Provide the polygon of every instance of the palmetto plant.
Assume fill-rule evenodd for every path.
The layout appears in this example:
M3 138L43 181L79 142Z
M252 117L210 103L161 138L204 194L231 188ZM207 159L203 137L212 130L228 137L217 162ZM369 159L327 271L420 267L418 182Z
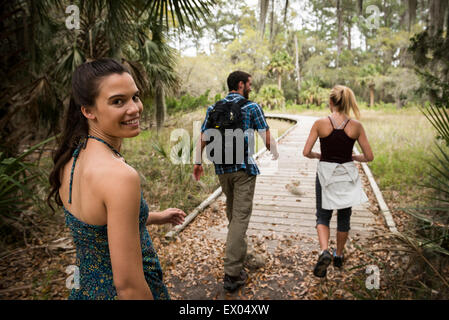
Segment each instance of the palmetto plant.
M164 94L169 90L176 89L178 82L174 50L167 45L165 39L168 28L179 28L181 33L185 26L196 28L203 17L207 16L216 0L77 0L73 1L65 0L11 0L0 2L0 42L0 76L2 80L0 84L0 230L24 232L20 217L32 207L37 210L42 204L32 184L40 185L36 180L43 177L33 164L24 160L26 156L48 141L47 137L58 133L58 127L70 94L71 76L76 67L86 61L103 57L113 57L129 67L145 100L154 99L162 102L155 105L162 124L164 111ZM68 5L76 5L79 9L79 29L68 29L65 22L68 16L65 11ZM19 150L38 141L44 141L20 155Z
M429 230L431 237L427 243L433 246L435 250L449 256L449 152L447 147L449 147L449 115L448 108L444 108L433 106L422 110L424 114L438 132L437 140L443 140L446 144L442 146L436 144L438 150L434 154L435 158L435 162L430 164L432 171L429 176L430 180L426 187L433 189L435 194L432 198L438 206L427 208L431 215L414 214L417 218L427 222L432 226Z
M449 292L449 282L443 272L445 267L443 261L448 261L449 257L449 156L448 148L449 144L449 119L448 106L445 108L434 106L421 110L435 128L439 134L436 142L437 150L434 154L435 158L434 162L430 164L432 171L429 175L428 181L422 185L432 191L432 196L428 197L429 206L414 208L406 208L405 211L415 218L416 224L415 228L402 232L397 235L400 240L407 245L426 266L428 271L420 275L422 281L418 281L426 290L429 286L422 282L431 283L431 288L440 293L441 297L446 297ZM437 142L442 140L445 142L445 147Z
M176 87L178 81L175 69L173 50L166 45L164 38L168 28L179 27L181 31L186 26L197 27L200 21L210 13L214 0L126 0L118 1L96 0L80 0L76 1L60 0L38 0L34 1L13 0L0 2L0 9L2 14L0 35L2 39L0 68L0 74L2 78L0 98L0 136L2 143L2 149L10 155L16 154L19 142L28 136L38 141L50 133L42 128L57 129L56 125L70 92L71 75L76 67L88 59L94 59L107 56L121 60L130 67L140 89L149 96L163 95L167 90ZM64 23L67 17L65 10L68 5L77 5L79 9L80 28L69 30Z
M298 96L300 104L314 105L319 106L324 103L327 103L329 98L329 90L322 87L320 82L313 79L303 81L302 89Z
M254 99L257 103L259 103L262 107L266 107L272 109L276 107L280 107L284 106L285 102L285 98L283 94L283 91L278 89L279 88L275 85L263 85Z
M49 142L53 141L56 137L51 137L37 144L16 157L5 157L5 154L0 152L0 231L3 232L5 227L9 228L15 231L22 231L23 224L20 220L20 213L30 205L36 196L36 189L31 187L30 182L34 182L41 177L41 173L36 166L36 165L26 160L26 157Z
M280 51L273 54L272 58L268 66L267 65L268 71L269 71L273 73L277 76L278 85L278 89L282 91L282 76L285 74L289 73L294 70L294 66L292 62L292 59L287 52L288 51L283 50L285 51Z

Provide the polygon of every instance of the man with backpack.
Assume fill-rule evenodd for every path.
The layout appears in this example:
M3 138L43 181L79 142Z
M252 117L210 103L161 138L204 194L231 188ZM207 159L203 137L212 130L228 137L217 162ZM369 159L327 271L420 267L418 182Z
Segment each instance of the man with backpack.
M194 178L198 181L203 173L201 161L204 146L209 159L214 162L215 172L218 176L222 190L226 196L226 212L229 224L226 244L224 266L224 288L228 291L233 292L245 283L247 279L247 275L243 268L243 264L247 253L247 245L246 234L252 210L254 192L255 188L256 177L260 172L252 156L254 147L254 129L260 134L267 148L273 154L273 161L279 157L275 140L271 137L268 125L262 110L258 104L248 100L252 82L251 75L242 71L235 71L229 75L227 81L229 93L226 97L208 108L201 130L201 138L198 144L193 172Z

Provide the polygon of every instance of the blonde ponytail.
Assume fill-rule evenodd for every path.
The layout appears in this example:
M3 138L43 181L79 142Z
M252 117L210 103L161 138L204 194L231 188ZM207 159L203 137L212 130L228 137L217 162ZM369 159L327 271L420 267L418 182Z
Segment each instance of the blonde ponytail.
M356 119L360 119L360 112L356 100L355 96L352 90L345 86L339 85L335 85L331 91L330 97L334 105L337 107L338 111L343 113L349 117L351 109Z

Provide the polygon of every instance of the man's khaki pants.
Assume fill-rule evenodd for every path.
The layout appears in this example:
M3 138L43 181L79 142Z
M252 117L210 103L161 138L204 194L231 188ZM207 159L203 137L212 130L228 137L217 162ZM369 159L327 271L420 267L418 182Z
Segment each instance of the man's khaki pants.
M241 170L236 172L220 174L218 176L222 190L226 196L226 212L228 220L228 230L226 244L224 266L224 273L230 276L238 276L243 267L243 263L245 259L247 251L247 243L246 234L250 218L252 211L253 201L256 179L256 175L248 175L245 171Z

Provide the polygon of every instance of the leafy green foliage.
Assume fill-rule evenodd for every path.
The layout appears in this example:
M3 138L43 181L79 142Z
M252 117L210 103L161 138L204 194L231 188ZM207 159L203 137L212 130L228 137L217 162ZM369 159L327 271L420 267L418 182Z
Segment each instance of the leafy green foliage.
M6 158L4 154L0 152L0 233L4 236L8 235L8 238L14 238L23 233L25 224L21 219L21 213L32 205L43 201L38 197L36 188L31 186L32 183L41 182L40 179L44 174L38 169L34 163L25 160L25 158L38 149L56 138L52 137L32 147L28 150L15 157L10 157Z
M5 18L2 22L2 36L6 41L0 52L4 58L1 62L2 67L0 74L4 80L1 85L0 106L0 136L2 143L9 155L15 155L20 137L38 133L36 140L49 135L52 130L56 133L58 129L58 121L63 110L62 101L66 101L70 90L71 75L76 67L88 59L95 59L103 57L112 57L122 61L130 68L138 86L145 96L155 96L176 88L179 81L175 69L174 51L165 42L168 28L178 24L182 29L187 25L191 27L198 27L200 21L210 13L210 8L215 4L215 0L158 0L154 1L140 0L112 1L99 0L85 1L81 0L75 1L60 0L26 1L14 0L3 2L0 6ZM65 8L69 5L77 5L79 9L80 28L76 30L66 28L64 21L68 17L65 13ZM27 117L30 111L44 115L39 121L32 117Z
M278 107L282 107L285 103L285 99L282 90L279 90L276 85L264 85L255 96L250 96L250 100L254 101L261 105L262 107L272 109Z
M269 48L269 44L267 40L261 39L259 34L254 30L248 27L245 31L244 35L240 38L235 39L226 49L225 54L226 58L230 63L229 71L241 70L247 72L252 75L253 86L256 90L260 88L264 81L267 73L266 68L269 62L270 53Z
M303 104L320 106L324 105L328 103L330 91L321 87L318 81L314 80L304 81L301 92L299 94L298 100L300 104Z
M437 106L442 107L447 106L447 102L449 101L449 58L447 53L449 48L449 37L447 34L449 30L446 31L446 36L444 37L440 32L435 35L431 35L429 30L426 30L412 37L409 50L412 54L417 66L416 70L423 80L422 82L423 90L428 93L433 103Z
M167 109L169 113L173 113L182 112L192 111L200 107L206 107L213 103L209 99L209 94L210 90L206 90L203 94L197 97L194 97L188 94L183 95L178 99L171 97L167 99Z
M290 72L294 69L294 65L292 64L292 60L287 51L283 50L284 51L278 51L274 53L268 66L267 67L269 71L276 74L278 79L278 89L282 90L281 83L282 75L283 75Z

